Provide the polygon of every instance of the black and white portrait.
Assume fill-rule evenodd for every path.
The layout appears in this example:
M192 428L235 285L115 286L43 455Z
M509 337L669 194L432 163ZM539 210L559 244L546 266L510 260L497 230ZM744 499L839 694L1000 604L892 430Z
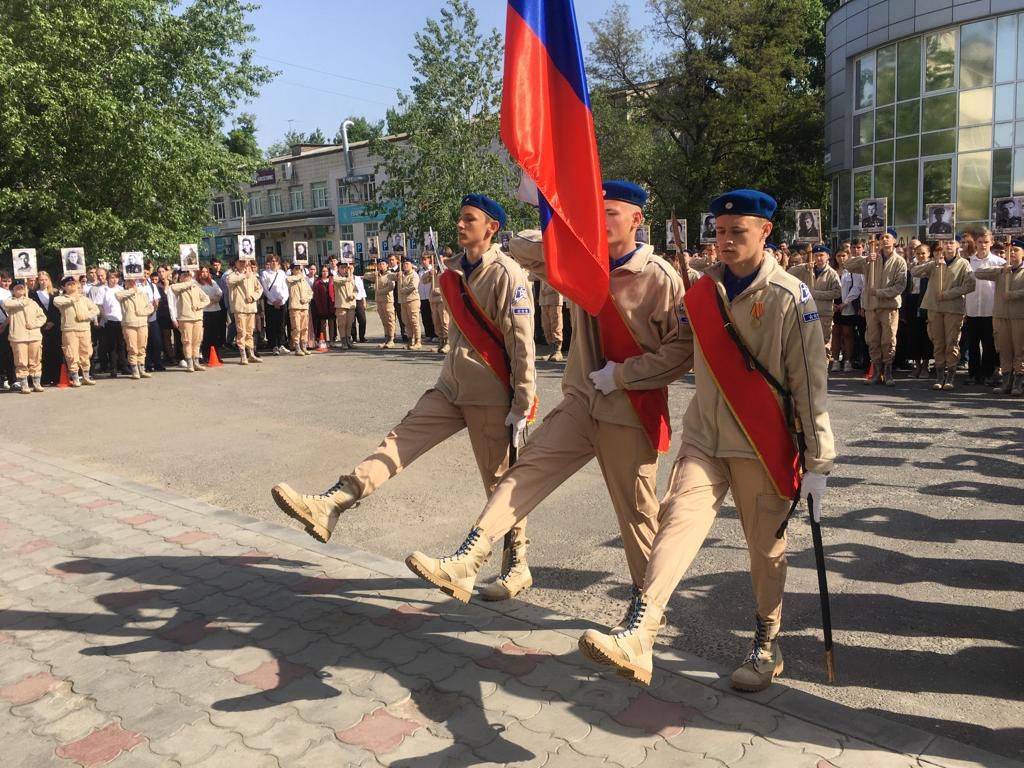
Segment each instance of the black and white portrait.
M887 224L887 198L871 198L862 200L859 204L860 216L860 227L862 231L869 233L881 233L885 231Z
M401 255L405 253L406 247L406 233L392 233L389 239L390 253Z
M341 240L339 246L340 259L352 261L355 256L355 242L350 240Z
M680 233L680 242L677 243L671 219L665 223L666 229L666 253L671 252L679 253L685 249L688 238L687 227L687 222L684 220L678 220L678 225ZM712 224L712 237L714 237L714 228Z
M309 263L308 250L308 243L305 241L293 242L293 256L292 260L293 264L306 265Z
M122 252L121 257L122 273L125 280L141 278L143 276L144 256L143 252L135 251L130 252Z
M182 270L195 271L199 270L199 253L198 244L179 244L179 264Z
M795 241L799 243L811 243L816 244L821 242L821 213L820 209L797 209L795 212L796 217L797 231Z
M422 251L424 253L436 253L436 234L434 230L428 230L424 235L424 239Z
M255 237L251 235L239 235L237 239L238 254L240 259L255 261L256 257Z
M86 268L84 250L82 247L61 248L61 255L63 271L63 276L79 276L86 273Z
M717 241L716 224L715 216L710 212L703 212L701 215L701 232L700 239L701 243L709 243Z
M513 231L501 231L498 236L501 250L507 253L509 250L509 244L513 236Z
M642 244L650 244L650 228L646 225L642 225L637 228L637 231L635 237L635 242Z
M28 248L17 248L12 251L13 273L14 279L22 279L33 278L37 276L37 263L36 250Z
M1022 225L1021 205L1024 198L1018 197L1006 197L993 199L993 229L996 234L1010 234L1020 229Z
M366 244L367 248L367 255L371 260L377 258L380 254L380 238L377 236L372 236L367 238Z
M929 240L950 240L954 238L955 224L955 205L952 203L926 204L927 226L927 235Z

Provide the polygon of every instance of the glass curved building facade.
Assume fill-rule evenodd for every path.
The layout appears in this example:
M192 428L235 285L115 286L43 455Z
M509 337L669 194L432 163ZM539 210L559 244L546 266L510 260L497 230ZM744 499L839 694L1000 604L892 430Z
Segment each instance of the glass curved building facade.
M955 202L957 229L990 222L992 198L1024 193L1024 0L850 0L829 17L826 28L826 172L832 183L831 228L836 241L859 235L858 200L881 196L889 199L889 221L906 239L924 234L926 204Z

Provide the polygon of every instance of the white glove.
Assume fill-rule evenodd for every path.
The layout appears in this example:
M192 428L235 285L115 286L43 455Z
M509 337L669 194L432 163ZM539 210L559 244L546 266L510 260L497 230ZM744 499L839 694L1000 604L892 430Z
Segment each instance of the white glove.
M512 428L512 445L518 448L524 444L523 435L527 427L527 416L512 410L507 415L505 421L505 425Z
M595 387L603 394L608 395L618 389L614 374L617 363L609 361L599 370L591 372L589 376Z
M814 522L820 523L823 503L827 488L827 476L812 472L808 472L803 475L801 486L801 499L807 501L809 509L811 510Z

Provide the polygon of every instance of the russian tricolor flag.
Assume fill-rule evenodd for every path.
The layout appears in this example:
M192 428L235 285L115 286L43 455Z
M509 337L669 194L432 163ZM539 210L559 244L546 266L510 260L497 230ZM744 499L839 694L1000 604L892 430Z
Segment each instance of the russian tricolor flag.
M508 0L501 128L501 137L508 151L538 187L547 274L551 286L595 316L599 313L608 297L609 269L599 157L581 49L572 0Z

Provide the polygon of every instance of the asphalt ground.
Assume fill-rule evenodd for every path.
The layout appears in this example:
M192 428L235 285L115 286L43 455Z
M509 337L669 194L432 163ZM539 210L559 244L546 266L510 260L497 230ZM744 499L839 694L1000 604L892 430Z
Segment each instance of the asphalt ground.
M826 499L824 527L839 679L834 686L825 681L817 585L809 527L803 518L792 523L783 644L787 662L784 684L1020 760L1024 753L1024 402L961 386L954 393L933 393L925 380L901 381L897 388L864 387L859 377L844 373L832 379L830 405L840 458ZM363 344L356 351L276 358L242 368L229 359L223 368L195 375L175 370L141 381L101 379L97 388L0 397L4 432L41 451L261 518L284 522L268 491L280 479L309 492L321 491L366 456L436 378L442 358L432 352L384 351ZM523 599L555 611L611 625L624 613L630 587L615 521L598 468L594 461L549 497L530 518L530 560L536 584ZM443 555L458 546L485 501L464 432L436 448L344 517L335 540L399 559L415 549ZM727 503L671 604L662 641L722 664L738 663L749 641L753 618L745 547L735 510ZM538 364L538 384L542 415L559 402L562 364ZM692 392L692 377L671 386L672 423L679 425ZM659 466L659 492L664 489L678 442ZM375 314L369 313L371 340L380 336Z

